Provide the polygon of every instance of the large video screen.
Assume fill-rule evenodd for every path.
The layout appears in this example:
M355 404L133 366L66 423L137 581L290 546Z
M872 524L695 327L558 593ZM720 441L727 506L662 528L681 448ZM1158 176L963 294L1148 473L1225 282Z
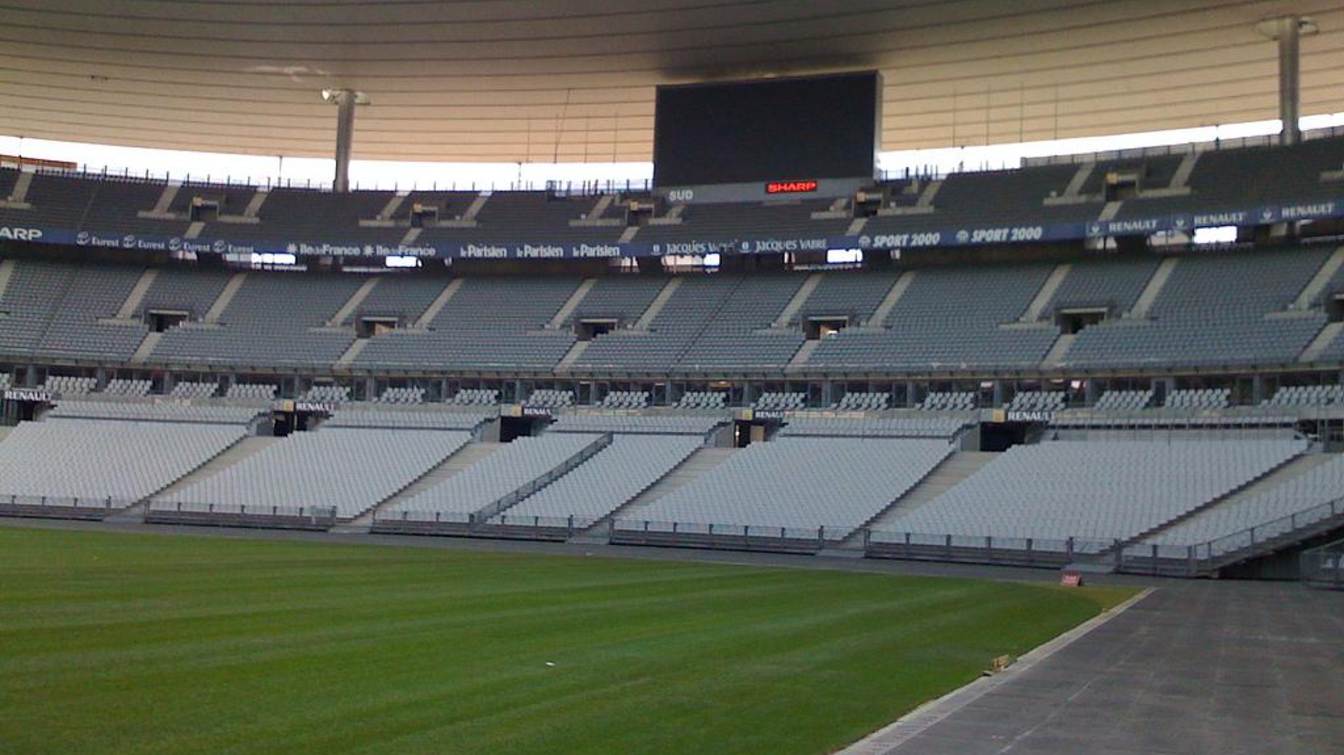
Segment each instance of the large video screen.
M658 87L656 95L654 150L654 180L656 186L685 186L784 180L872 177L880 129L880 76L874 71L831 75Z

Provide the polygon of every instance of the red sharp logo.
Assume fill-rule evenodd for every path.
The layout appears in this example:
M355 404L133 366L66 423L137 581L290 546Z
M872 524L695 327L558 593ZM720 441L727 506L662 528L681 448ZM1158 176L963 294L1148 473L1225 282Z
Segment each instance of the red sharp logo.
M795 180L791 181L771 181L766 184L766 194L772 194L799 193L808 193L817 191L819 185L817 180Z

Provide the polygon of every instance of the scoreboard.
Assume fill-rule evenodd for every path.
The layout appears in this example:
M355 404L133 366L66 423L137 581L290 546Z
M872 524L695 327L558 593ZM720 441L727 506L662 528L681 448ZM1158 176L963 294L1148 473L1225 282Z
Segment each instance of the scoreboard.
M854 73L667 86L657 88L654 142L654 183L656 187L758 184L769 194L810 193L822 179L872 179L880 143L881 77L875 70Z

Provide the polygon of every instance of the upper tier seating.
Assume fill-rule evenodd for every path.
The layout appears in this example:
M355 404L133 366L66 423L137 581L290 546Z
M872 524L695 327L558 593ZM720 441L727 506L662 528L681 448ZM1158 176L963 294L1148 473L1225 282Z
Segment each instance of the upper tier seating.
M802 283L802 276L728 276L690 275L681 277L679 285L646 331L619 330L594 338L575 365L590 368L609 367L641 372L670 372L786 364L804 340L801 333L761 333L756 331L768 327L787 305Z
M463 278L461 286L429 323L427 332L392 332L372 337L353 363L360 367L443 368L552 368L564 355L576 339L571 331L543 329L579 285L579 279L564 277L494 278Z
M1051 272L1050 266L1027 264L1010 266L996 265L919 269L914 274L913 280L883 323L888 330L882 332L842 330L833 337L822 340L807 362L814 367L829 368L881 366L894 369L982 367L989 368L1039 364L1059 334L1053 327L1003 329L1000 325L1017 321Z
M1181 256L1145 319L1113 319L1083 329L1063 360L1067 365L1092 367L1272 364L1293 362L1327 321L1323 312L1299 311L1283 315L1322 264L1329 252L1318 247L1242 253ZM1150 260L1139 260L1132 264L1151 265Z
M466 191L412 191L381 227L362 226L359 221L377 219L394 195L387 190L339 192L276 187L265 193L254 223L207 221L201 238L226 238L234 242L300 242L351 247L375 243L394 246L404 237L413 206L437 207L439 223L425 222L417 242L451 248L468 244L612 244L626 231L620 195L607 207L602 224L578 224L600 201L596 196L567 197L539 191L505 191L482 194ZM1091 166L1072 163L996 171L954 173L941 180L929 209L906 215L931 183L922 179L889 181L886 203L877 217L868 218L862 233L868 236L986 226L1021 227L1066 223L1081 227L1097 218L1103 206L1102 179L1113 168L1139 171L1144 189L1166 189L1182 159L1181 154L1095 161ZM1332 200L1338 188L1320 180L1321 171L1338 170L1344 156L1344 138L1311 138L1297 145L1202 151L1189 178L1187 195L1141 196L1118 203L1117 220L1247 209L1267 204ZM182 237L188 228L186 213L194 196L219 201L221 215L240 215L258 192L246 187L187 184L178 191L168 209L176 215L168 219L138 218L138 211L152 209L164 189L163 182L41 173L35 176L26 198L32 208L0 208L0 225L91 231L106 237L139 236ZM691 242L732 245L751 240L795 238L818 239L846 235L851 219L843 215L814 220L813 213L830 209L831 199L792 199L762 203L692 204L679 208L680 222L641 225L635 243L654 245ZM1048 197L1061 195L1080 169L1087 171L1078 202L1050 203ZM18 172L0 169L0 199L8 195ZM453 223L482 200L473 223ZM659 201L657 217L666 217L672 208Z
M575 276L464 277L447 282L440 276L338 274L252 271L236 274L179 267L157 268L132 317L117 318L146 271L138 266L69 264L25 259L6 261L13 273L0 298L0 354L15 362L29 357L123 367L144 344L149 365L261 373L279 368L322 377L355 342L354 322L360 315L394 317L403 327L418 323L432 299L449 294L423 328L404 327L363 340L347 366L356 371L551 371L576 343L572 322L591 304L594 319L616 320L622 327L594 338L566 364L566 373L605 372L667 376L682 373L770 372L797 367L810 372L987 372L1036 368L1056 344L1050 367L1099 369L1292 364L1328 321L1321 299L1297 307L1296 300L1333 250L1325 247L1304 246L1270 250L1215 252L1175 257L1164 286L1153 285L1143 308L1137 305L1162 261L1152 254L1071 262L1047 304L1037 300L1054 266L1039 263L913 267L883 322L848 328L801 351L803 327L772 328L810 274L710 274L600 277L560 326L549 326L583 281ZM892 272L823 272L813 294L800 300L804 314L820 290L836 298L852 287L859 311L866 311L894 279ZM1087 325L1064 341L1053 318L1071 307L1104 312L1107 319ZM150 311L187 313L188 320L151 340L142 318ZM658 290L670 294L647 328L634 328ZM1327 345L1316 361L1326 363L1344 355L1344 342ZM355 292L372 281L367 298L348 307ZM220 298L232 278L241 284L226 302ZM343 326L329 323L342 310Z
M300 274L248 274L237 293L219 317L219 326L185 325L168 330L151 354L157 362L295 366L332 365L355 338L351 331L320 329L350 298L363 282L357 275Z

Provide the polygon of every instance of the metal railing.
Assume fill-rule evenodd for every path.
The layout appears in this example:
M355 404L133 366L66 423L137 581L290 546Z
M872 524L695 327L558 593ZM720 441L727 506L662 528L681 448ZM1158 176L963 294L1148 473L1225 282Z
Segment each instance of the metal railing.
M613 538L632 534L662 536L666 539L709 540L718 539L748 542L787 541L816 543L820 548L828 543L838 543L850 534L855 528L841 525L821 526L813 528L803 528L778 526L685 522L618 518L609 520L608 533Z
M1344 521L1344 498L1338 498L1201 543L1192 545L1164 545L1153 543L1138 543L1116 549L1112 555L1117 571L1195 576L1205 574L1287 541L1299 539L1323 528L1330 529Z
M473 514L469 520L473 523L486 521L545 487L555 480L571 471L613 442L613 433L605 433L557 466L513 491L493 501Z
M863 534L864 552L869 556L901 559L1006 564L1032 566L1061 566L1081 559L1094 558L1117 546L1119 542L1071 537L1065 538L1047 538L938 534L865 529Z
M25 509L34 511L49 510L54 516L60 512L97 511L110 512L126 508L134 504L135 500L116 498L110 496L102 497L52 496L40 496L11 494L0 496L0 514L6 509L17 510Z
M337 508L330 506L306 505L255 505L186 501L174 501L156 500L150 502L146 511L147 518L157 514L180 514L214 516L223 519L229 518L246 519L294 519L316 524L335 521L337 517Z
M1303 582L1309 586L1340 590L1344 590L1344 540L1339 540L1334 542L1304 551L1299 558L1300 575Z

